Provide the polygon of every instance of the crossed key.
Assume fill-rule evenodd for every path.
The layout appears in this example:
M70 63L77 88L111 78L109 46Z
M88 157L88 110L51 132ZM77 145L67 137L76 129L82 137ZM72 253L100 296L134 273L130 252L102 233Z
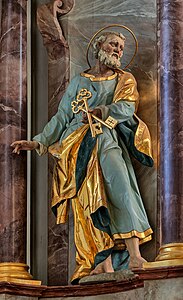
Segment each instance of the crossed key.
M71 102L71 105L73 113L78 113L81 111L85 112L87 115L88 120L92 136L93 137L94 137L99 134L103 133L102 126L103 125L110 129L112 129L117 125L118 121L117 121L113 118L109 116L105 121L102 120L93 114L89 112L88 99L90 99L92 97L92 93L86 89L84 88L82 89L81 89L75 100ZM99 122L96 123L93 123L93 119Z

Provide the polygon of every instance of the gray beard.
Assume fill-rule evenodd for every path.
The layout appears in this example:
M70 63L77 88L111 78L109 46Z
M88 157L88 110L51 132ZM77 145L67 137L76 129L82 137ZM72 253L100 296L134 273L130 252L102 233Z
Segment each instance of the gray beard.
M121 64L120 60L113 56L108 54L108 53L101 49L100 49L98 53L98 58L101 63L109 67L114 68L119 68Z

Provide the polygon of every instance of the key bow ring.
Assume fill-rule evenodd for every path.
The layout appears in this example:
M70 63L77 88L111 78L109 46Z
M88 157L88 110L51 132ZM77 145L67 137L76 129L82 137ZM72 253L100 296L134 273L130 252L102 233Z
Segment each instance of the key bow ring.
M86 99L88 99L92 97L92 93L85 88L82 88L77 96L77 100L79 101L83 101L84 97Z
M106 121L104 121L99 118L89 111L88 100L89 99L92 97L92 93L85 88L82 88L79 92L76 98L76 100L71 101L71 105L73 113L78 113L81 111L85 113L86 113L88 120L92 136L93 137L94 137L99 134L103 133L102 126L103 125L109 128L109 129L113 129L117 124L118 122L113 118L109 116ZM93 123L93 118L96 121L98 123Z

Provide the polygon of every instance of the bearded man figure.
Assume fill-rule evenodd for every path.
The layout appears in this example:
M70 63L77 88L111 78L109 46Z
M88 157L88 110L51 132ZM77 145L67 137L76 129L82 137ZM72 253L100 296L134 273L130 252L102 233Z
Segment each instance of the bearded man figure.
M56 163L53 181L53 189L52 208L56 216L57 223L64 223L67 219L69 206L71 201L74 217L74 231L76 251L76 261L77 265L71 281L76 283L81 277L122 269L130 269L141 268L145 259L140 255L139 245L150 240L152 232L146 214L139 191L130 157L132 155L143 164L147 166L153 166L153 160L151 154L151 144L149 132L146 126L136 115L139 96L137 90L137 85L133 75L120 69L120 59L123 54L125 39L122 34L115 32L105 32L95 40L93 46L96 58L95 66L72 79L58 107L58 111L44 128L43 132L33 138L33 141L17 141L12 144L13 152L19 154L21 150L31 150L35 149L41 156L48 151L55 157ZM106 126L102 126L102 133L93 137L90 129L95 123L95 116L105 121L109 116L119 124L114 128L110 129ZM89 93L88 102L89 112L85 106L85 112L74 113L73 106L82 94L83 89ZM88 122L89 114L92 119L89 126Z

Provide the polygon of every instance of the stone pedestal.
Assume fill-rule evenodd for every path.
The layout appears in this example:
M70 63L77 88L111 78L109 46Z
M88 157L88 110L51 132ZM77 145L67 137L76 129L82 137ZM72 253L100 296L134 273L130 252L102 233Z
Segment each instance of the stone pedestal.
M0 282L0 300L52 300L76 300L74 299L83 300L109 300L113 299L118 300L136 299L141 300L170 300L174 299L179 300L183 300L183 267L170 267L168 268L157 269L145 271L141 270L137 277L126 280L119 280L119 276L116 281L83 285L67 286L31 286L14 283Z

